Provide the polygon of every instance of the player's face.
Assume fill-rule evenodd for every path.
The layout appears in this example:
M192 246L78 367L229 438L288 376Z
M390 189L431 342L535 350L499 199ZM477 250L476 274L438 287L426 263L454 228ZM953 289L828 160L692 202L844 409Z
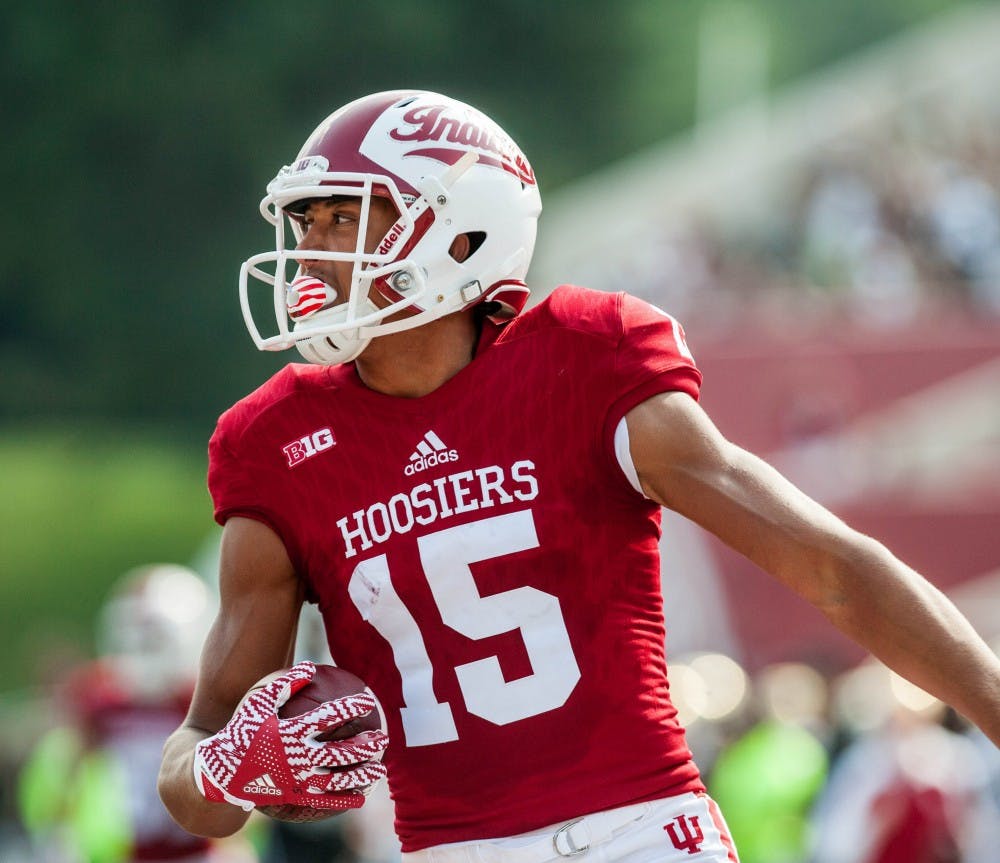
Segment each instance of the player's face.
M348 198L344 199L318 199L309 203L303 212L300 222L304 235L296 249L352 253L356 252L361 210L361 199ZM320 279L337 291L338 301L346 301L351 283L353 263L344 261L316 260L306 259L299 262L303 272ZM398 215L390 201L372 196L364 244L365 252L372 252L394 223Z

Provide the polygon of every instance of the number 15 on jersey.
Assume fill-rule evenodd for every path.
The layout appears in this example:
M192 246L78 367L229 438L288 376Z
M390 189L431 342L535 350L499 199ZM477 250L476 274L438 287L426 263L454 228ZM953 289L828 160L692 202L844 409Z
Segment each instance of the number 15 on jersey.
M530 509L488 518L431 533L417 539L423 571L444 623L468 638L477 640L516 630L521 634L533 673L509 682L505 680L496 655L454 667L467 712L501 726L562 707L581 677L557 596L526 585L484 597L479 594L470 565L540 546ZM438 701L433 689L433 670L420 627L393 587L387 556L383 554L360 563L353 573L348 588L353 603L390 646L402 680L403 704L401 719L407 746L423 746L457 740L460 736L450 703Z

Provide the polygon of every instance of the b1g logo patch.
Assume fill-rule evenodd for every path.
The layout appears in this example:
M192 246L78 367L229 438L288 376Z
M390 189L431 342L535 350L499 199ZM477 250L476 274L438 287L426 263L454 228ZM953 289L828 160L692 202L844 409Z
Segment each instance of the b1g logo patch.
M282 450L286 457L288 467L292 468L301 464L306 460L322 452L331 448L337 443L330 428L323 428L285 445Z

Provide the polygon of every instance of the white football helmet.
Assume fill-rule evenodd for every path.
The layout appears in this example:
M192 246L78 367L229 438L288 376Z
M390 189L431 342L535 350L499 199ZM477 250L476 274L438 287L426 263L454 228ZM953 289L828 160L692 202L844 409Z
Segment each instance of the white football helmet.
M262 216L276 228L276 250L251 256L241 267L239 290L244 319L256 346L262 350L282 350L294 346L310 362L333 364L354 360L375 336L408 329L482 302L491 302L490 315L510 318L522 309L529 293L524 281L533 252L541 203L534 173L520 149L502 129L478 110L443 95L418 91L392 91L363 97L335 111L313 132L292 164L283 168L269 185L260 206ZM335 196L357 197L362 202L357 247L353 252L297 251L286 242L286 218L296 242L302 241L302 226L291 216L308 200ZM338 296L326 283L299 272L299 261L306 259L354 262L348 297ZM372 253L363 246L372 195L390 200L400 216ZM249 294L251 279L265 283L272 292L277 334L264 337L255 322ZM469 234L471 253L461 263L449 254L454 239ZM371 300L372 287L389 303L383 309ZM412 313L390 323L385 319L403 309Z
M113 665L129 688L130 693L137 698L163 697L194 681L202 642L208 631L217 604L210 589L196 573L184 566L173 564L153 564L130 570L116 582L99 615L97 645L100 656Z

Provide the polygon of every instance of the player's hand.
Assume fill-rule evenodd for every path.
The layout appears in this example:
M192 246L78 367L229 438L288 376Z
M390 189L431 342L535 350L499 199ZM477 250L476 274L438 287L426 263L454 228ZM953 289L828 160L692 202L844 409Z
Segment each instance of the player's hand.
M382 731L367 732L338 741L319 741L317 737L375 709L375 701L369 694L356 694L324 703L314 710L288 719L278 717L278 709L313 677L316 667L310 662L301 662L279 677L245 696L228 724L216 734L200 742L195 748L194 771L197 788L209 801L230 803L248 811L259 805L300 805L320 809L353 809L364 804L364 789L387 774L379 760L389 740Z

